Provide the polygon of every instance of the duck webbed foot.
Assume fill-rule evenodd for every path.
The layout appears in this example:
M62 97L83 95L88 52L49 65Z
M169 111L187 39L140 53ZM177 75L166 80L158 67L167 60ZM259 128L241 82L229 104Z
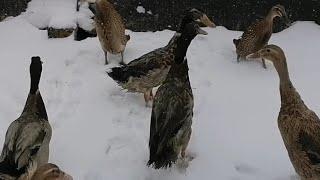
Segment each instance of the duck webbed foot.
M240 60L240 55L237 55L237 61L239 64Z
M193 160L196 157L193 155L188 153L187 155L185 151L181 151L181 156L177 159L176 166L178 168L179 172L183 173L186 172L187 167L188 169L189 163L189 162Z

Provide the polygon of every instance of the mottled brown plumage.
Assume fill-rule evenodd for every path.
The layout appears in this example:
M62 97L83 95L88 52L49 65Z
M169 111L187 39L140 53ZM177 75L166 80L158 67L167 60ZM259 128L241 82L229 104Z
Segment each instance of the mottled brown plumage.
M172 63L174 62L174 52L176 48L177 44L177 40L180 36L180 34L185 25L189 23L194 21L198 21L207 26L211 27L215 27L214 23L209 20L207 16L203 13L196 9L190 9L185 15L181 23L180 28L167 45L164 47L156 49L134 60L125 66L112 68L108 75L118 83L122 87L130 92L137 92L144 93L145 101L148 107L153 98L152 89L160 85L164 81Z
M256 52L268 44L268 42L272 34L273 30L273 21L275 17L283 17L287 18L287 16L284 7L281 5L277 5L273 7L272 7L267 16L263 19L254 23L247 28L247 29L243 34L240 39L234 39L233 41L236 47L237 58L238 62L242 59L246 59L246 56L255 52ZM262 58L263 67L266 68L265 62Z
M31 173L24 179L20 179L23 180L72 180L73 178L60 169L57 165L49 163L47 163L38 168L32 173Z
M186 154L185 152L189 142L192 130L191 128L193 113L193 95L189 80L188 67L186 56L187 49L194 37L198 34L203 34L203 32L196 23L189 23L186 27L177 41L177 47L175 51L175 59L165 80L158 90L155 96L155 100L153 105L151 119L149 144L150 154L148 165L151 165L157 169L160 168L165 168L169 167L176 162L180 155L184 159Z
M125 27L121 17L112 4L106 0L96 0L95 18L95 22L97 34L102 48L105 54L105 63L108 64L107 56L107 52L111 53L112 54L116 54L121 53L121 57L122 59L121 63L124 63L123 58L123 54L127 43L130 39L130 35L125 35Z
M72 176L68 175L57 166L54 164L48 163L43 165L39 167L38 166L36 163L32 163L31 166L29 166L26 172L19 177L15 177L7 175L4 175L0 173L0 180L71 180L73 179Z
M278 125L285 145L292 163L296 171L302 180L320 180L320 120L314 112L307 107L294 87L290 80L287 65L285 54L280 47L273 45L269 45L250 56L255 57L261 57L272 61L279 75L280 81L281 109L278 118Z

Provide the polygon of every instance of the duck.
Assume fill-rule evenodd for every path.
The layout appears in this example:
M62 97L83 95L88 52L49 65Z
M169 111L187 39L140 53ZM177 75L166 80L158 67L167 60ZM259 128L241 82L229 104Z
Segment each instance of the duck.
M0 158L0 173L18 177L26 171L30 164L34 162L38 165L42 165L48 162L49 154L49 145L52 134L52 129L49 123L45 106L39 89L39 85L42 69L42 63L40 57L35 56L31 58L30 71L31 82L30 89L23 111L19 118L11 123L6 133L5 140Z
M58 180L73 180L72 176L71 176L63 171L56 165L52 163L47 163L39 167L38 168L36 163L34 163L30 166L29 166L27 170L24 174L17 178L11 176L0 174L0 179L9 180L47 180L51 179Z
M43 165L34 171L35 172L29 175L30 178L25 180L43 180L47 179L62 180L73 180L72 176L66 173L62 170L56 165L52 163L48 163ZM23 178L22 180L24 180Z
M186 11L180 25L180 27L174 35L166 46L156 49L132 61L125 66L115 67L111 69L108 73L109 77L116 81L122 88L128 90L128 92L132 92L143 93L146 107L150 107L153 99L153 93L152 89L159 86L165 79L174 60L174 51L177 45L177 39L180 37L181 33L185 26L187 24L194 21L205 26L214 28L215 24L208 18L206 14L194 8Z
M149 160L147 165L156 168L154 169L166 168L170 167L177 162L178 158L185 159L187 158L186 151L192 132L191 124L192 126L193 108L194 104L192 91L189 79L187 58L186 57L187 49L194 38L199 34L207 35L207 34L204 30L200 29L199 25L193 22L187 24L182 32L181 36L177 40L177 47L174 52L175 53L174 62L171 67L165 80L156 93L152 109L149 143Z
M283 141L288 152L289 157L295 170L302 180L320 180L320 120L316 113L308 108L295 88L290 79L285 53L279 46L273 45L268 45L256 53L249 55L254 58L264 58L271 61L278 73L280 81L281 108L278 117L278 125Z
M268 42L271 37L273 30L273 20L277 17L284 17L286 20L288 26L289 24L289 20L285 10L284 6L283 6L279 4L274 6L273 6L265 18L259 21L257 21L249 26L239 39L233 39L233 42L236 48L237 58L237 62L239 63L241 58L245 60L248 55L258 51L259 50L268 44ZM263 68L267 69L266 64L264 59L262 59L262 62Z
M117 12L112 3L107 0L95 0L95 8L93 12L95 15L94 19L95 23L96 31L99 41L104 52L105 58L105 64L108 64L108 60L107 55L108 52L112 54L121 54L121 60L120 64L124 64L124 51L127 43L130 39L130 35L125 35L125 26L122 19L121 15Z

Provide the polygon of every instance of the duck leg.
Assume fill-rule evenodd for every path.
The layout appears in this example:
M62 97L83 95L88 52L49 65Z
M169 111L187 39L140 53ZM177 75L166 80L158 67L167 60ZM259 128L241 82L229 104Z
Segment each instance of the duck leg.
M150 97L153 102L154 97L152 89L150 91Z
M122 50L121 55L121 60L120 64L123 65L125 65L124 60L124 52Z
M152 92L149 91L151 90L146 90L148 91L144 92L144 97L146 105L146 107L152 107L152 104L151 106L152 102L151 104L153 97Z
M105 65L109 64L108 63L107 52L106 51L104 52L105 56Z
M237 61L239 64L240 60L240 55L237 55Z
M267 69L266 65L265 60L266 59L262 58L262 64L264 69Z

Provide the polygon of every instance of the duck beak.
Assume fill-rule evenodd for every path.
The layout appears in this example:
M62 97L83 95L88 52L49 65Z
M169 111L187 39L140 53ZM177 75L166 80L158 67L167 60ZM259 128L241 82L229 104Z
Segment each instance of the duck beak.
M208 15L203 14L201 18L199 19L200 23L204 24L206 27L210 27L213 28L217 26L206 16Z
M284 17L285 19L285 23L287 27L290 27L292 23L291 22L291 21L288 17L286 13Z
M64 179L65 180L73 180L72 176L71 176L67 174L65 174Z
M255 59L262 57L261 56L261 55L260 51L257 51L257 52L247 55L246 58Z
M198 34L207 35L208 33L200 28L201 27L198 27L197 32Z

